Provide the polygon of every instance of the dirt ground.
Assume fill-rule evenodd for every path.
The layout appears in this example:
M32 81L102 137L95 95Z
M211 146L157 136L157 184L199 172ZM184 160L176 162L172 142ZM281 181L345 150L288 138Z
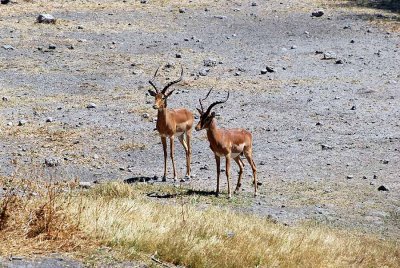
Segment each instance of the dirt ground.
M219 126L227 128L242 127L251 131L254 138L254 156L261 184L258 198L252 198L251 167L246 163L242 193L229 201L235 209L267 216L287 224L314 221L342 228L353 228L394 239L400 238L400 40L398 14L383 10L347 6L336 0L327 5L320 1L227 1L148 1L144 5L138 1L52 1L20 1L0 6L0 98L0 167L0 176L10 176L15 173L35 179L39 177L77 179L82 181L111 180L159 176L158 184L163 171L162 145L155 129L156 111L152 109L153 99L146 94L149 87L148 81L158 66L163 66L158 79L159 84L178 77L181 64L184 69L184 77L168 104L170 108L186 107L194 112L199 100L214 86L209 102L224 98L227 90L231 93L230 101L216 109ZM183 184L203 195L215 190L216 178L215 161L204 132L193 132L193 178ZM184 176L185 164L183 148L176 139L176 160L180 178ZM58 20L55 25L35 24L36 16L44 12L52 13ZM312 18L311 12L323 7L325 15ZM169 159L169 176L167 184L173 184L171 163ZM267 66L274 68L274 73L260 74ZM232 177L235 184L238 170L233 163ZM216 62L215 66L204 66L204 61L210 59ZM324 59L324 53L335 54L335 59ZM382 184L390 191L377 191ZM221 188L226 193L225 175ZM93 102L97 108L86 108ZM46 159L56 165L45 164Z

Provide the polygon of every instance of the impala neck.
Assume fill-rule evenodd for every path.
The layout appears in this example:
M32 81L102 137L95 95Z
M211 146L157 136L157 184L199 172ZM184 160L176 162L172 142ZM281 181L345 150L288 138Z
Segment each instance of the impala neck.
M214 117L211 122L208 128L207 129L207 135L209 140L212 139L214 139L218 131L217 121Z
M164 108L160 108L159 107L157 116L158 120L163 119L165 120L167 116L168 111L166 107L162 107Z

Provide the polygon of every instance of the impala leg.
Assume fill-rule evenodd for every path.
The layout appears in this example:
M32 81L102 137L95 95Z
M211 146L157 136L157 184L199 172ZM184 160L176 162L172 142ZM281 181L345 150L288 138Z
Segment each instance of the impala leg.
M228 198L231 198L230 180L230 155L229 153L226 157L226 173L228 188Z
M241 186L241 182L243 173L243 163L240 157L241 156L236 156L238 157L234 158L235 162L238 164L239 168L239 175L236 188L234 192L234 194L238 194Z
M187 172L188 178L190 178L191 172L191 154L192 156L191 141L192 131L190 128L186 133L186 140L188 148L187 168Z
M254 195L255 196L257 196L257 170L254 162L252 156L252 150L250 149L246 150L245 151L245 156L249 163L252 169L253 175Z
M170 139L170 153L172 161L173 168L174 180L175 181L177 180L177 176L175 164L174 157L174 136L171 136Z
M186 156L187 172L185 177L187 178L191 178L188 176L190 176L189 165L188 147L186 141L184 139L184 134L183 134L179 136L178 135L178 139L184 148L185 150Z
M217 170L217 182L216 195L218 198L220 186L220 157L216 155L215 155Z
M167 165L167 144L166 137L161 137L162 145L163 145L164 161L164 174L162 180L162 181L166 181Z

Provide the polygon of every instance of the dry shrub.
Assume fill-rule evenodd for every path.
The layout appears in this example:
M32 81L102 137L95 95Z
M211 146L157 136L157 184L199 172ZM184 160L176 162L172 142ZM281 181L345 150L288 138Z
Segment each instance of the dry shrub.
M68 208L71 204L71 196L64 192L70 186L65 184L47 183L40 181L33 182L28 180L15 180L8 185L8 190L4 197L0 197L0 255L16 254L27 255L40 252L44 253L56 250L60 252L67 252L84 248L84 245L88 242L80 230L79 215L69 213ZM80 213L79 209L76 213Z

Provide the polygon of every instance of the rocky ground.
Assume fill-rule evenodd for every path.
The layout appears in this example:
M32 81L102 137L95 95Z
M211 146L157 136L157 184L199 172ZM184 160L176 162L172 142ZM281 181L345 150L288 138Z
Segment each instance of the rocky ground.
M163 159L160 139L154 130L156 111L152 109L153 99L147 95L148 81L158 66L163 66L158 79L159 83L178 77L181 64L184 69L184 79L168 102L170 108L187 107L194 112L200 98L213 86L215 91L209 98L210 102L224 97L228 89L231 93L230 101L216 110L220 127L242 127L252 131L254 139L254 156L261 184L258 198L252 198L251 169L246 165L243 192L231 202L238 202L237 209L268 216L284 223L291 224L310 220L346 228L354 228L395 239L400 237L400 86L400 38L398 23L389 20L398 18L396 14L385 11L344 6L313 1L198 1L83 1L56 1L46 5L43 1L20 1L0 6L0 103L0 174L7 177L15 173L35 179L40 177L96 181L161 176ZM204 132L193 132L193 178L184 185L203 195L215 190L215 162ZM185 174L184 149L176 142L176 160L180 178ZM43 11L49 12L58 20L55 25L35 23L36 17ZM311 11L324 7L324 16L312 18ZM237 169L235 165L232 173L235 184ZM268 65L274 71L262 74ZM168 184L173 184L171 168ZM378 191L382 185L389 191ZM226 191L224 175L222 189Z

